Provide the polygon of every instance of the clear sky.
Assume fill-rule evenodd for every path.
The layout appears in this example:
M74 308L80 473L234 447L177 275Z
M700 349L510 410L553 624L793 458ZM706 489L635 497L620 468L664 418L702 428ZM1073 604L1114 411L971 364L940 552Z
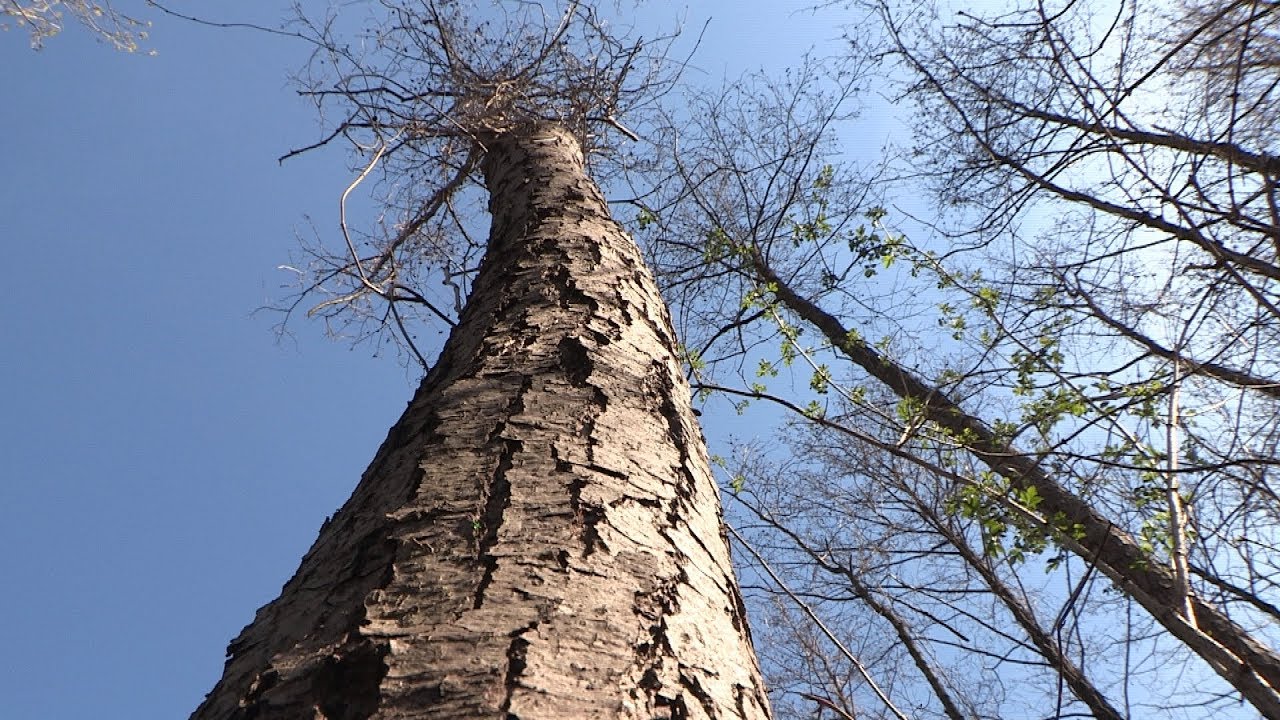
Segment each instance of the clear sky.
M317 324L297 321L294 339L278 342L271 328L280 318L253 310L282 297L287 275L275 268L288 261L309 216L332 242L338 197L350 178L341 152L320 152L277 165L277 156L318 137L317 119L286 79L306 58L307 47L280 37L195 26L139 11L153 21L150 57L117 53L74 26L34 53L18 29L0 35L0 243L5 255L0 330L0 610L8 625L0 656L2 716L19 720L182 718L191 712L220 675L225 645L292 574L324 518L344 501L412 393L417 377L390 357L325 339ZM804 49L840 34L832 19L790 15L795 2L699 2L689 22L714 17L697 62L712 81L762 66L777 69L795 61ZM274 24L286 14L286 0L224 0L212 3L174 1L173 7L219 20ZM650 2L647 16L677 15L678 7Z

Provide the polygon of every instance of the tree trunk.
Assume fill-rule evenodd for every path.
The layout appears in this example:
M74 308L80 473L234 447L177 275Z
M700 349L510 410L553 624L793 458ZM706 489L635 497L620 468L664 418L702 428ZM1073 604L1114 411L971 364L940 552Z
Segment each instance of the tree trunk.
M223 678L192 717L199 720L454 718L768 718L769 712L722 529L719 499L679 363L667 310L635 245L611 218L601 193L587 175L577 141L557 127L487 139L483 165L493 218L489 248L466 309L440 356L345 506L324 527L293 578L231 645Z

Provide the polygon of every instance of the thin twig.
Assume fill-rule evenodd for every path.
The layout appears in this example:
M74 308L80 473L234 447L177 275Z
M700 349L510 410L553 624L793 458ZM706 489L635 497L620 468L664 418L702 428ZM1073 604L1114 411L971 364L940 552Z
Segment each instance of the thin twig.
M909 720L908 716L901 712L875 681L862 663L833 633L809 605L795 594L776 573L758 551L739 534L732 526L726 525L729 531L741 546L751 554L780 590L790 598L853 665L890 712L899 720Z
M300 39L314 45L319 44L316 40L300 33L271 28L251 23L235 22L218 22L206 20L198 17L177 12L154 0L146 0L147 5L155 8L165 14L189 22L210 27L228 29L246 29L276 35Z
M340 196L340 227L341 231L362 284L373 292L384 298L389 298L388 293L382 288L372 283L366 275L358 253L350 236L346 219L346 203L349 195L373 170L385 152L388 146L387 142L381 142L368 165L347 187Z

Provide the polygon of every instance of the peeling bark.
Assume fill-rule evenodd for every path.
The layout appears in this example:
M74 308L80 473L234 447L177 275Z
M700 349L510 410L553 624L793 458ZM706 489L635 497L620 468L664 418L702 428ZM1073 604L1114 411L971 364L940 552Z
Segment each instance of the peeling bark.
M610 218L603 196L586 174L578 144L556 127L487 139L483 169L494 215L489 247L467 307L442 353L345 506L328 523L286 587L231 644L224 676L193 716L197 720L473 718L767 718L769 713L723 534L718 496L679 364L667 311L635 245Z

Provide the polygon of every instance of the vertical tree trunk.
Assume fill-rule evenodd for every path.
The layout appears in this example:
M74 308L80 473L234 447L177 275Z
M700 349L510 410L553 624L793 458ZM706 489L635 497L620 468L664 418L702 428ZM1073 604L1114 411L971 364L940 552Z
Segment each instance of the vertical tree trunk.
M668 313L634 244L610 218L603 196L586 174L578 143L560 128L546 127L492 139L483 166L494 214L489 249L466 309L440 357L346 504L324 528L295 576L231 645L224 676L192 718L202 720L417 718L767 718L769 713L722 531L719 500L676 355Z

